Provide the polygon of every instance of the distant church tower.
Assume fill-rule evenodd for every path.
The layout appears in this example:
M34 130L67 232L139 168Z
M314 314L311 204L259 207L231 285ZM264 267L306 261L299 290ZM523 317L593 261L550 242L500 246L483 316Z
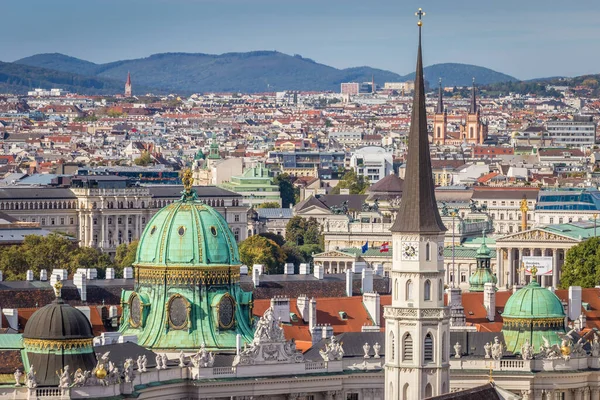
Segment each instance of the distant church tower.
M447 113L444 107L443 100L443 96L442 81L440 77L439 86L439 94L437 107L436 112L434 116L433 131L433 143L437 145L444 145L446 140L447 130Z
M467 116L465 125L462 128L462 138L466 143L475 144L483 144L484 140L487 138L488 128L486 123L482 121L479 108L477 105L475 79L473 78L472 92L471 96L470 107Z
M384 311L386 331L385 400L411 400L440 395L449 392L449 356L450 352L449 311L444 305L444 272L443 255L445 227L441 219L436 202L432 174L428 137L421 43L421 17L425 14L419 8L419 38L414 95L408 146L405 186L399 210L392 228L393 262L390 276L392 284L392 303Z
M128 72L127 80L125 86L124 96L127 97L132 97L132 87L130 73Z

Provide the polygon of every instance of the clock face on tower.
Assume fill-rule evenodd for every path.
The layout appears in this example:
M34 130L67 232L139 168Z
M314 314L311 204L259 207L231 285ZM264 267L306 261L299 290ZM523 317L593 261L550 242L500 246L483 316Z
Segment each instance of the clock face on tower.
M419 243L417 242L406 242L402 244L402 251L401 255L403 260L416 260L418 259L418 255Z

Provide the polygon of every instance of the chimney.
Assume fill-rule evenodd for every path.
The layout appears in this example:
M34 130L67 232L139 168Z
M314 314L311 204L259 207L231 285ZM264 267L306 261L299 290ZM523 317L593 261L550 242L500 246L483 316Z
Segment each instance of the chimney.
M240 268L240 275L248 275L248 266L246 265L242 265Z
M65 269L53 269L51 275L57 275L59 276L58 280L64 281L68 279L68 271Z
M570 286L568 292L568 318L571 320L576 320L582 313L582 288L579 286Z
M252 273L252 282L253 280L254 287L258 287L260 284L260 280L261 270L258 268L253 268Z
M305 323L309 321L309 300L307 296L308 295L302 294L297 299L297 307L299 311L300 315L300 317Z
M117 328L118 326L118 311L117 306L113 305L108 308L108 316L110 320L111 324L112 327Z
M299 267L299 274L302 275L306 275L310 274L310 267L308 263L301 263Z
M369 314L373 323L373 325L378 326L380 325L380 315L381 311L380 300L380 294L373 292L363 293L363 304L365 308Z
M48 276L47 271L46 269L42 269L41 271L40 269L40 281L46 281L48 280Z
M14 308L16 309L2 309L2 314L5 316L8 323L8 328L11 328L17 331L19 330L18 323L18 309ZM0 321L1 323L1 318Z
M91 324L91 312L90 307L86 306L77 306L74 308L76 308L82 312L86 317Z
M466 326L466 318L464 312L464 308L462 305L462 299L461 292L460 288L447 288L448 306L450 310L450 327L461 326Z
M483 303L484 301L484 306L487 312L486 316L489 321L493 322L495 317L496 295L496 288L494 283L489 282L484 284L484 296Z
M324 276L324 266L319 264L315 264L314 267L314 276L319 280L323 280Z
M318 325L312 328L309 328L312 338L312 344L314 345L319 342L321 341L323 333L323 327Z
M374 291L373 290L373 270L369 268L364 268L362 271L362 293L366 293Z
M374 275L380 276L384 276L384 269L383 264L379 263L374 265Z
M74 274L73 281L74 285L77 287L80 297L83 302L85 302L87 298L87 279L85 273L79 272L78 272Z
M262 264L254 264L252 268L253 274L255 270L256 271L259 271L259 275L262 275L264 271L264 268Z
M290 323L290 301L289 297L277 296L272 298L270 303L273 310L275 319L280 321L284 323Z
M26 281L33 281L34 279L34 274L32 270L27 270L26 275Z
M312 332L315 327L316 327L317 323L317 303L315 298L314 297L310 299L309 306L309 328Z
M284 274L287 275L293 275L294 273L294 264L292 263L286 263L284 267Z
M0 282L3 281L3 274L1 270L0 273Z
M346 272L346 294L348 297L352 297L353 293L353 273L351 269L347 269Z
M105 278L107 280L111 280L115 279L115 272L114 268L110 267L106 269Z
M329 324L323 324L321 327L321 333L322 331L321 338L322 339L327 339L331 338L334 334L333 327Z
M362 261L354 261L353 264L352 269L354 273L362 273L362 270L367 267L366 262Z
M133 268L131 267L125 267L123 271L123 278L126 279L133 279Z

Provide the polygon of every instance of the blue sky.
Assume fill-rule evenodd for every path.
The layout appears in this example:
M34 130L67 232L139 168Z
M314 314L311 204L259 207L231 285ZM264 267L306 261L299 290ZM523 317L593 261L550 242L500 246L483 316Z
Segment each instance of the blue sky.
M405 74L414 70L416 34L414 11L421 6L426 13L424 31L424 63L428 65L445 62L456 62L480 65L524 79L560 75L570 76L600 72L600 0L563 1L557 0L433 0L421 1L399 0L86 0L5 0L0 3L0 12L3 16L0 28L0 61L11 61L37 53L58 52L96 62L105 62L142 57L161 52L197 52L218 54L231 51L276 50L290 54L297 54L340 68L367 65Z

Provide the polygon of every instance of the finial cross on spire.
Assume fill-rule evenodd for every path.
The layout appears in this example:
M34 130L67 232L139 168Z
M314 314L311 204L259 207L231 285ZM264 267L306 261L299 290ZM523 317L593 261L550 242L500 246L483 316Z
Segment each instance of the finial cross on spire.
M417 12L414 14L419 17L417 18L419 19L418 23L417 23L420 28L422 25L422 17L426 15L425 11L424 13L422 9L423 8L419 8Z

